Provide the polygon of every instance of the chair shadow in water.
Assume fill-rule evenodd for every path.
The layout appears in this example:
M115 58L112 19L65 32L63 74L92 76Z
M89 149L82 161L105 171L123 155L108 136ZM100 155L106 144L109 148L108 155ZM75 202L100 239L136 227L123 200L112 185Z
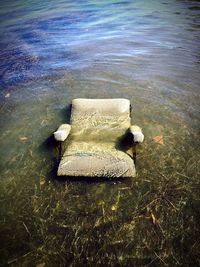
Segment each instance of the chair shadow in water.
M136 152L135 145L133 141L133 135L128 131L130 130L127 130L124 135L119 138L118 139L116 143L115 148L118 150L120 150L132 157L132 158L134 162L135 165L136 161ZM128 153L127 152L127 151L131 151L132 156Z

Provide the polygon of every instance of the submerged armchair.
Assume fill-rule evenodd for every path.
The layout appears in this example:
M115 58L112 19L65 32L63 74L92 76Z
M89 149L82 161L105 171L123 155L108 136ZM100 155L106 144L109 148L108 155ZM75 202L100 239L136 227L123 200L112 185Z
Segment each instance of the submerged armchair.
M130 109L130 101L126 99L74 99L72 102L71 117L70 124L62 124L54 134L55 140L62 142L62 155L57 174L61 176L106 177L135 177L135 167L133 157L133 144L139 142L143 142L144 136L141 130L138 126L131 126Z

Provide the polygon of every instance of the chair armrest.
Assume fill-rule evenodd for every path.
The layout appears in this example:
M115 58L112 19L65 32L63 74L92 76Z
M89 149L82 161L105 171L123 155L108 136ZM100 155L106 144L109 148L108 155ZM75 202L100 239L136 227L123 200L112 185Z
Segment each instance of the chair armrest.
M132 133L134 140L134 142L137 142L142 143L144 139L144 134L143 136L142 130L141 128L135 125L134 125L129 128L131 133Z
M55 140L59 141L63 141L67 139L65 138L67 138L69 134L71 129L71 125L67 124L63 124L57 129L58 130L54 132L54 136Z

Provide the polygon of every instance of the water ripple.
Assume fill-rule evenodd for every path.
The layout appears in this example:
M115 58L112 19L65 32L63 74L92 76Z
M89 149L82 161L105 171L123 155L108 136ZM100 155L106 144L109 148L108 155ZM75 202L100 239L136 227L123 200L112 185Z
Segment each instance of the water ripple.
M191 31L199 31L199 22L198 17L199 6L197 2L195 5L190 4L174 3L169 0L169 5L163 4L157 1L148 3L141 1L82 1L78 0L73 2L69 1L37 1L33 4L31 0L24 5L20 0L11 3L9 6L6 2L1 4L0 18L1 18L0 31L1 35L0 46L0 71L1 77L0 86L4 88L32 79L36 79L50 74L54 75L61 74L67 70L87 67L98 61L105 62L107 57L107 65L111 62L114 64L127 61L127 67L131 67L130 62L132 56L132 61L148 58L150 64L153 57L162 57L171 54L170 50L175 49L179 46L186 50L189 49L195 51L199 40L197 36L190 42L190 33L185 34L190 24ZM195 16L191 19L191 14ZM178 60L182 61L181 56ZM187 20L190 15L190 21ZM173 63L176 65L177 61Z

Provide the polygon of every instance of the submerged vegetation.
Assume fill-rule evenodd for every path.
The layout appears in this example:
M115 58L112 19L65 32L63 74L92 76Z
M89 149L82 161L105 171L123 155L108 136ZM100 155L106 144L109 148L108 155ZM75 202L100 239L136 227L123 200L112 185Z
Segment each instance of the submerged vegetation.
M199 125L200 45L200 6L197 0L167 0L163 1L125 0L86 0L26 1L16 0L14 1L0 1L0 87L0 140L1 144L0 163L0 267L53 267L108 266L195 267L200 266L200 150ZM58 147L52 137L53 131L62 123L68 123L70 116L69 107L73 98L125 98L130 99L133 109L132 123L143 127L145 142L137 148L136 163L137 177L133 179L116 180L86 179L58 179L56 172L58 165Z
M193 149L196 142L196 136L191 136L186 127L180 127L181 123L174 129L163 135L163 144L155 142L150 127L144 123L146 135L145 142L137 148L137 167L138 175L135 179L115 180L72 179L65 180L55 179L55 175L35 174L35 180L30 181L27 176L17 180L8 176L9 181L1 187L1 201L3 205L1 219L1 266L35 266L39 267L50 266L182 266L200 266L200 242L199 238L200 232L199 220L200 214L200 156L197 149ZM31 171L38 162L33 153L29 156L28 167ZM56 164L57 148L52 143L54 160ZM159 135L164 129L159 126L156 131ZM51 168L56 170L57 165ZM50 140L48 146L54 141ZM43 159L42 164L47 160Z

